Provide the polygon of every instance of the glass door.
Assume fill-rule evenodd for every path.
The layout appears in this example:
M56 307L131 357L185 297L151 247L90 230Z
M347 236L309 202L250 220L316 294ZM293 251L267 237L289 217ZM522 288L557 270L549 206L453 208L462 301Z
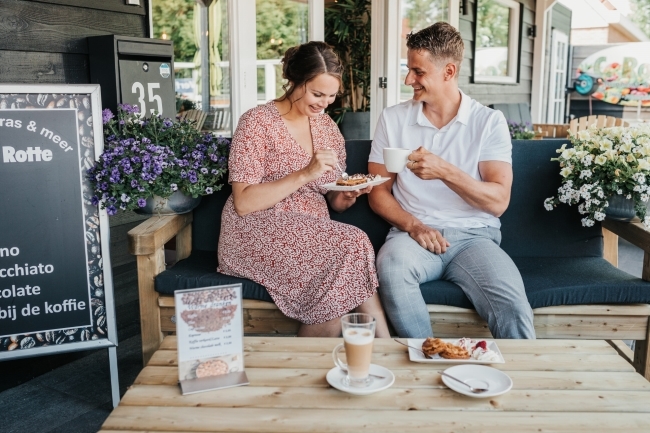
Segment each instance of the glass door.
M567 79L568 36L564 33L554 28L551 35L551 61L549 79L547 123L561 124L565 123L565 109L566 99L565 86Z

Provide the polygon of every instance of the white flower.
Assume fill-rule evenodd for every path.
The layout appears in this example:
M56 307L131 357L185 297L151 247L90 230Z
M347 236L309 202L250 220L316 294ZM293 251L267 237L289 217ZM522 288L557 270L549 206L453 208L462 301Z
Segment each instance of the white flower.
M628 154L626 158L627 162L634 162L636 158L632 154Z
M603 197L604 199L604 194L603 190L599 188L597 192L597 196L602 199Z
M633 147L632 143L625 143L621 145L620 148L623 152L629 153L631 152Z
M647 194L641 194L641 198L640 196L642 202L647 202L649 200L650 196Z
M590 178L592 175L592 174L591 170L582 170L580 173L580 179L586 178Z
M604 213L600 212L595 212L594 215L594 219L597 221L602 221L604 220L606 215Z
M595 159L595 163L599 165L604 165L607 160L607 158L606 157L602 155L597 155Z
M622 195L623 193L622 189L618 189L617 192L618 195Z
M588 212L585 208L585 204L583 203L579 205L578 210L580 214L584 214Z
M590 138L590 134L589 130L581 130L583 131L579 131L578 134L577 133L579 139L584 141Z
M603 138L600 143L600 150L605 151L612 150L613 148L613 142L606 138Z
M593 160L593 155L589 154L588 154L582 158L582 163L586 166L590 166Z
M632 198L631 194L627 194L626 196L626 200L627 198L628 200Z
M124 192L121 196L121 201L126 203L129 202L131 198L125 193Z
M638 168L642 170L650 170L650 162L646 159L639 159L638 162Z
M570 168L566 167L562 169L560 173L562 176L566 178L567 176L571 175L572 171Z
M635 185L633 189L633 191L638 192L642 192L642 187L639 185Z
M173 183L169 185L171 186L169 187L173 190L171 191L177 191L178 189L177 184Z
M646 216L643 221L643 223L646 227L650 227L650 216Z
M594 225L594 221L586 217L581 220L583 226L586 227L590 227Z
M562 158L566 159L570 159L574 156L576 152L575 149L571 148L571 149L564 150L561 155Z
M554 207L552 201L553 203L553 198L551 197L544 200L544 206L547 211L549 211L553 210Z

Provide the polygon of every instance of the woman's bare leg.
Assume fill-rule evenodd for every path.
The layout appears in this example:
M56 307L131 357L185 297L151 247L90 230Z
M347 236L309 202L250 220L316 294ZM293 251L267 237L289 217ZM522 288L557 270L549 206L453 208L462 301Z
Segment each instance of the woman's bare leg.
M378 295L376 292L374 295L356 308L356 312L369 314L376 319L376 327L375 336L378 338L390 338L390 334L388 328L387 323L381 303Z
M336 338L341 336L341 329L340 318L336 318L319 324L310 325L306 324L301 324L299 328L297 336L300 337L332 337Z

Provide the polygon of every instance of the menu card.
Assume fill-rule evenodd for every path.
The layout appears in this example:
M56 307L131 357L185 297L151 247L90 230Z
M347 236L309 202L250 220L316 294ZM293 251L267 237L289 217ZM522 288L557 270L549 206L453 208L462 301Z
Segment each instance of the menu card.
M249 383L244 370L243 353L242 284L233 284L193 289L179 290L175 291L175 301L178 353L179 381L183 395L215 389L244 385Z

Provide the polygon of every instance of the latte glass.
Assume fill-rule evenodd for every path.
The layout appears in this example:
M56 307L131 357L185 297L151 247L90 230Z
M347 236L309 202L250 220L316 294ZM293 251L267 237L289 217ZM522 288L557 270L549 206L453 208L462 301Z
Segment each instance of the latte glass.
M336 365L343 370L348 372L343 380L343 384L350 387L360 388L369 386L372 381L369 372L372 354L373 342L375 334L376 320L370 315L362 313L352 313L342 317L341 320L344 343L337 345L333 352L333 358ZM345 349L347 364L340 360L338 354L343 349Z

